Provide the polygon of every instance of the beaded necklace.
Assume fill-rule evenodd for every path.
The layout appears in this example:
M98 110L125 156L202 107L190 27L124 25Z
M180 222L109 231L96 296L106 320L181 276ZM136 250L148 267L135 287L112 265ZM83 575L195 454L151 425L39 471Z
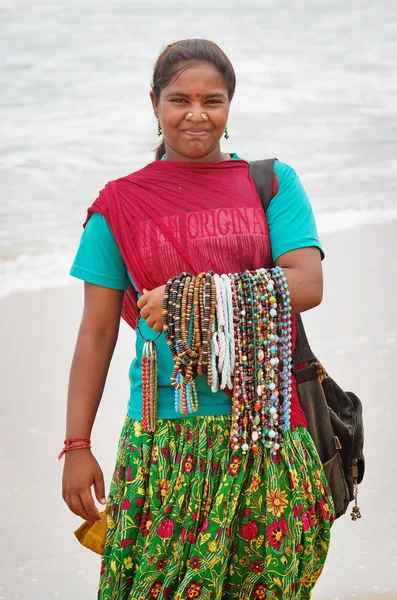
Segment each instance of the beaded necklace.
M218 366L217 370L220 374L222 373L225 357L225 331L224 333L225 325L225 317L222 294L221 287L221 280L219 275L215 274L214 279L216 291L216 314L217 326L216 330L219 348L219 353Z
M199 375L203 375L202 348L202 336L200 323L202 323L204 318L203 309L201 285L204 277L206 273L200 273L196 278L195 282L194 293L194 330L195 344L198 349L198 354L197 371Z
M234 378L232 413L231 440L233 449L238 451L240 437L242 430L243 422L241 416L244 410L243 390L244 386L243 368L244 364L242 349L242 335L244 324L245 311L240 301L242 299L238 292L238 275L229 274L229 278L231 283L232 292L233 314L233 323L235 335L235 355Z
M234 303L234 320L236 344L231 436L231 443L234 450L241 448L244 454L250 449L256 453L259 440L274 453L278 451L283 438L283 432L290 428L291 370L292 359L291 354L291 311L286 279L278 266L273 269L261 269L255 272L247 272L230 276Z
M216 289L212 273L207 273L205 276L205 281L203 293L203 308L202 313L204 317L203 319L202 332L202 368L203 374L208 373L208 383L211 387L213 375L210 366L211 363L210 358L210 340L213 320L215 315L216 305Z
M137 329L138 333L145 342L142 353L142 426L144 430L151 432L155 431L157 419L158 401L158 362L157 351L155 342L159 339L161 333L153 340L144 339L138 325Z
M218 391L219 387L219 377L217 376L217 359L219 356L219 347L217 339L217 319L214 319L212 328L211 347L211 373L216 374L212 378L211 390L214 394Z
M173 356L174 364L171 382L175 390L175 410L185 415L198 411L198 397L194 380L197 374L207 376L208 384L214 392L226 386L233 389L232 410L232 423L230 437L232 448L246 453L250 450L257 453L260 442L274 453L278 451L285 431L290 428L290 419L292 348L291 335L291 309L287 282L281 268L275 268L218 276L211 272L194 276L184 272L167 281L163 304L163 326L165 338ZM152 406L157 398L153 373L157 358L152 343L146 341L144 349L145 369L143 364L144 425L154 430L157 410Z
M224 313L224 327L225 349L224 363L221 375L221 390L226 388L233 389L232 375L234 360L234 340L233 317L232 294L230 280L225 274L220 277L220 285L222 297Z
M208 374L209 385L212 379L212 375L210 366L211 354L210 350L211 336L209 329L213 322L215 306L214 299L216 291L212 273L204 273L194 277L186 272L174 277L167 282L163 304L163 322L165 338L170 348L174 361L174 368L171 378L171 383L175 389L175 409L183 414L190 414L198 410L198 398L194 380L197 371Z
M280 267L275 267L274 272L274 278L278 285L279 289L279 299L283 304L282 308L283 312L279 334L282 345L281 357L282 365L281 369L282 389L282 395L283 401L281 411L284 432L290 428L290 410L292 394L291 376L292 366L292 341L291 312L290 293L288 289L287 281Z

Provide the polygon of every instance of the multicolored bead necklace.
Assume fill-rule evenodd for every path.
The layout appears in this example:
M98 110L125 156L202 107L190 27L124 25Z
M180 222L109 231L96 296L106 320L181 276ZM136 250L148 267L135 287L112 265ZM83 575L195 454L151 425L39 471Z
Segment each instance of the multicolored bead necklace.
M236 450L241 447L244 454L249 450L257 451L259 441L274 452L278 451L283 438L283 433L290 425L291 375L291 312L286 280L280 268L266 269L234 275L233 285L235 305L235 315L236 357L234 374L233 417L231 432L232 447Z
M292 346L291 335L291 308L286 278L279 267L218 276L211 272L193 276L185 272L167 281L163 305L163 331L174 360L174 368L171 383L175 389L175 410L185 415L198 411L198 398L194 380L197 375L207 376L208 384L214 392L218 389L233 388L231 440L232 449L244 452L258 451L258 444L262 443L274 453L278 451L283 439L283 434L290 426ZM149 390L155 398L153 373L145 373L144 395L145 415L145 425L153 426L156 410L148 399ZM154 348L145 342L145 360L153 363Z

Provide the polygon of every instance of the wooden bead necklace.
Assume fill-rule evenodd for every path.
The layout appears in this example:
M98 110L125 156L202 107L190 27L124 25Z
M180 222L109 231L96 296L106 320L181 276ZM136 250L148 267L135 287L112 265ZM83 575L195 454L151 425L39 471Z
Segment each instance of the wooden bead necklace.
M142 364L142 428L149 432L154 432L156 427L158 406L158 363L157 350L155 342L160 337L161 333L153 340L144 339L138 325L137 330L144 341L141 364Z

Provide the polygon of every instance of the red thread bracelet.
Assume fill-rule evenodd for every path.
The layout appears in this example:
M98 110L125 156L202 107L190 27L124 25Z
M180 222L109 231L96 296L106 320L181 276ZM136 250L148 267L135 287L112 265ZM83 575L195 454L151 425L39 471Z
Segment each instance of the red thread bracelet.
M64 447L58 457L58 460L61 460L65 453L69 451L80 449L91 449L91 444L87 444L85 445L65 447Z
M64 445L68 445L74 442L83 442L89 444L91 443L91 440L88 438L72 438L64 440Z

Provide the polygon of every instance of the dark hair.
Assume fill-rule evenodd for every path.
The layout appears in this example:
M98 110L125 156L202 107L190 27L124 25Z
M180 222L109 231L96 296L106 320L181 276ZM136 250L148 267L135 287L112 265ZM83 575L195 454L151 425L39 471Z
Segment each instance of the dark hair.
M186 39L168 45L160 55L156 62L153 75L152 89L158 101L160 97L161 91L170 84L172 80L192 63L207 63L213 66L219 73L223 80L228 91L229 100L232 99L235 91L236 81L234 69L230 61L224 52L213 42L203 39ZM165 152L165 144L163 140L157 149L155 156L156 160L160 160Z

